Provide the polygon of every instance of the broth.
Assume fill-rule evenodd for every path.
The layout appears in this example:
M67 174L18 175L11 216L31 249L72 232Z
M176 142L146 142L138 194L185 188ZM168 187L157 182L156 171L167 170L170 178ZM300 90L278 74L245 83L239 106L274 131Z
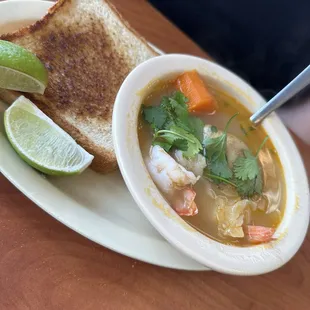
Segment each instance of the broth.
M252 225L276 228L281 221L284 211L286 192L283 171L279 157L270 138L260 152L258 156L261 167L263 180L263 190L261 195L256 195L250 199L255 202L257 209L250 211L251 215L248 224ZM237 238L225 235L219 230L219 204L232 207L240 198L236 192L231 187L224 184L216 184L208 179L201 177L197 183L192 187L196 194L195 201L198 207L199 213L194 216L183 216L182 218L193 227L202 233L222 243L242 246L246 246L250 245L246 238ZM251 114L240 102L218 89L211 88L208 84L208 88L215 98L218 104L217 112L212 115L208 115L205 113L197 113L194 115L198 117L206 124L215 125L219 130L223 130L229 119L237 112L240 113L230 126L228 132L243 141L254 155L267 134L262 126L255 129L251 127L249 119ZM171 95L176 90L174 81L168 80L159 82L155 85L153 85L150 94L145 97L144 106L150 106L159 105L162 97ZM138 133L142 155L145 161L151 160L149 154L152 143L152 130L148 123L140 116ZM246 211L244 215L244 222L248 217ZM168 197L161 191L168 201ZM269 214L266 210L270 210Z

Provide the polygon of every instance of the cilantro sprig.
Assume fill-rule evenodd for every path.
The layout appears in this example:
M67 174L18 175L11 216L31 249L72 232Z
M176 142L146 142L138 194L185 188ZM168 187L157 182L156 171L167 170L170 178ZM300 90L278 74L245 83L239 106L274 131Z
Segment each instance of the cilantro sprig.
M170 145L169 150L173 146L178 149L182 151L184 156L189 158L194 156L199 153L202 148L201 144L197 138L192 134L189 133L185 130L181 128L176 126L172 126L169 130L160 130L156 132L153 139L155 144L158 144L158 138L163 139Z
M263 183L261 173L259 173L255 178L251 179L242 180L237 178L234 181L235 184L237 189L238 194L242 197L250 197L254 195L256 193L260 195L262 192L263 187Z
M229 167L226 154L227 140L227 132L230 125L232 121L239 113L235 113L228 121L222 134L215 138L210 136L205 138L203 144L205 148L206 157L209 170L211 174L227 179L232 178L233 174Z
M244 150L243 155L245 156L239 156L233 164L233 169L229 167L226 154L227 150L227 133L229 126L234 118L239 114L237 113L232 116L226 125L222 134L215 138L207 137L204 141L205 154L207 161L207 167L204 172L204 176L212 180L216 183L225 183L235 187L241 197L251 197L256 193L261 195L263 187L262 174L258 159L258 155L268 139L268 135L262 142L255 155L254 155L248 150ZM217 133L217 128L210 128L213 133Z
M245 196L250 197L256 193L261 195L263 186L262 175L261 169L258 162L258 155L261 150L267 141L269 137L267 135L259 147L255 155L254 155L248 150L244 150L244 157L238 157L234 163L233 169L235 182L238 192L241 196Z
M250 179L250 180L255 178L259 172L259 167L257 159L257 157L252 155L252 153L248 150L244 150L244 157L238 157L234 163L234 171L235 177L244 181L248 179Z
M159 129L163 127L167 120L167 112L160 106L153 106L147 107L143 106L143 115L145 120L151 125L154 130Z
M204 177L211 179L215 181L215 183L225 183L230 185L236 188L237 188L237 185L228 179L221 177L217 175L215 175L209 172L209 171L206 167L203 174Z
M167 151L171 150L173 148L181 150L186 157L193 157L202 150L203 131L204 123L200 119L189 114L187 104L188 100L183 93L178 91L169 96L163 97L159 106L143 106L142 111L144 118L151 126L154 131L153 141L153 145L159 145Z
M235 187L241 197L251 197L256 193L261 195L263 187L262 174L258 161L258 155L269 137L266 137L254 155L248 150L243 151L243 156L239 156L234 163L232 169L229 167L226 154L227 150L227 137L229 126L233 120L239 113L234 114L227 123L222 134L216 137L206 137L203 141L203 134L204 124L202 120L189 114L187 104L188 100L181 92L177 91L170 96L163 97L159 106L143 106L141 111L146 122L148 122L153 130L153 145L159 145L164 148L167 152L174 148L182 151L184 156L189 158L194 156L203 150L207 161L207 167L204 172L204 176L212 180L217 183L225 183ZM218 132L216 127L212 125L211 132L214 133Z

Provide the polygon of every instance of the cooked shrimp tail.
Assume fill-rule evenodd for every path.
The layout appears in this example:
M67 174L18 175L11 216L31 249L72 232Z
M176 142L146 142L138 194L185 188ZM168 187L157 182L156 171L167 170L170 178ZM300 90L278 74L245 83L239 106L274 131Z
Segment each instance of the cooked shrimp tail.
M247 225L244 230L246 234L247 239L252 243L264 243L273 240L273 236L275 232L275 229L273 228L261 226Z
M181 165L161 147L155 144L150 151L150 161L147 163L148 169L157 187L164 192L167 199L170 203L174 201L173 207L179 215L192 216L198 214L198 208L194 201L196 194L194 190L190 187L198 181L199 177L196 177L193 172L187 170Z
M179 215L184 216L193 216L197 214L198 212L198 208L194 200L196 196L196 192L192 189L190 188L186 188L181 191L182 193L172 206Z

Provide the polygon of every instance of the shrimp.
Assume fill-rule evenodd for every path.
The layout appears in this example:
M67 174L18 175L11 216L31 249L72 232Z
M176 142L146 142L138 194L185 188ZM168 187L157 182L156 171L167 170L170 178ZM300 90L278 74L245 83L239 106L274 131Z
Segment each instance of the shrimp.
M186 188L182 190L182 197L177 197L175 201L172 205L172 206L180 216L193 216L197 214L198 212L198 208L194 200L196 196L196 192L192 189L190 188Z
M275 228L260 226L249 225L244 228L248 240L252 243L264 243L273 240L273 238L272 238L275 232Z
M187 170L181 165L176 162L162 147L156 145L151 148L150 153L150 161L148 164L148 168L151 174L154 181L161 190L167 193L171 192L175 189L181 189L190 185L194 185L198 181L199 177L196 177L193 172Z
M204 156L200 154L195 155L195 157L191 158L186 158L183 156L183 152L179 150L177 150L174 152L174 156L177 162L188 170L193 172L196 176L201 176L203 173L203 171L206 166L206 160Z
M165 195L168 200L173 202L172 206L179 215L183 215L190 216L198 214L198 208L194 201L196 195L195 191L191 188L200 178L196 177L193 172L187 170L173 159L162 147L156 145L150 148L150 159L145 162L153 180L157 186Z

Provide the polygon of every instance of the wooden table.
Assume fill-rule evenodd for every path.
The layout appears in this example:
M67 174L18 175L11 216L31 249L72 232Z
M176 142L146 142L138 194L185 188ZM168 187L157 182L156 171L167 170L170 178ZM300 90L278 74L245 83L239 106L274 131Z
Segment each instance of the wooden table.
M48 215L26 198L2 176L0 176L0 309L30 309L34 310L55 309L117 309L132 309L136 310L157 309L200 309L225 310L246 309L250 310L285 309L303 310L310 309L310 243L309 234L299 253L284 267L270 274L256 277L238 277L223 275L213 272L184 272L165 269L139 262L115 253L87 240L64 226ZM188 53L205 57L205 53L144 0L114 0L115 5L134 27L150 41L166 52L175 52ZM309 147L297 141L306 161L309 176L310 172L310 159L306 158L310 151Z

